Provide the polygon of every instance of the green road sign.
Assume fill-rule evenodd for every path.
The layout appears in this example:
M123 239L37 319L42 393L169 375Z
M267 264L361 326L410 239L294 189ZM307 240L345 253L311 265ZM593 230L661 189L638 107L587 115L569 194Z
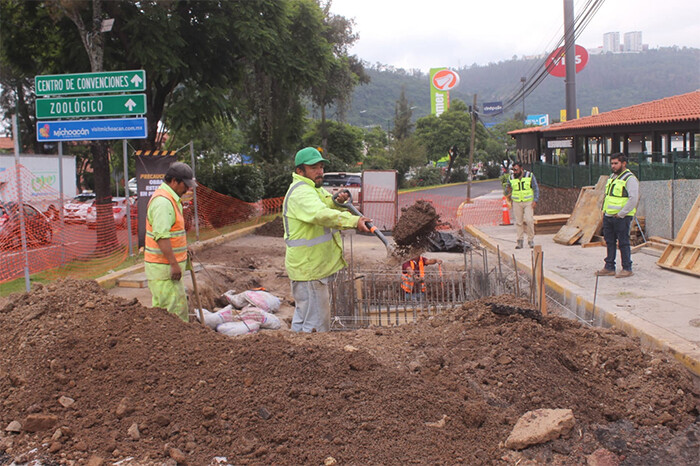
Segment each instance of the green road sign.
M41 75L35 77L35 92L37 96L58 95L67 95L101 93L129 92L144 91L146 85L144 69L143 70L104 72L59 75Z
M142 115L146 113L146 94L133 94L131 95L114 95L79 97L48 98L36 99L36 117L40 119L82 117L136 115Z

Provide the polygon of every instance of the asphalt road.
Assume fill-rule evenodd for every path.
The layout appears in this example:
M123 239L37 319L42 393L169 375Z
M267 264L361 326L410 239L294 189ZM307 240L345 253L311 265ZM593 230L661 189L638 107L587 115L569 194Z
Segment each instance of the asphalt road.
M466 198L467 188L467 183L444 187L438 187L420 191L422 193L430 195L435 195L455 197L462 197ZM485 181L472 182L471 189L471 197L474 198L487 194L494 190L501 189L501 184L499 180L489 180ZM401 195L399 195L400 200Z

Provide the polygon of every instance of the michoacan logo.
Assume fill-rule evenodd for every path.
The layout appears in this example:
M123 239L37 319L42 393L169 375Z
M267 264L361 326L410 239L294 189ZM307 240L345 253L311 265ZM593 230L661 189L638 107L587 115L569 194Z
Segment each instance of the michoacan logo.
M433 77L432 82L433 87L441 91L448 91L456 87L459 83L459 75L455 72L451 70L446 69L437 72Z

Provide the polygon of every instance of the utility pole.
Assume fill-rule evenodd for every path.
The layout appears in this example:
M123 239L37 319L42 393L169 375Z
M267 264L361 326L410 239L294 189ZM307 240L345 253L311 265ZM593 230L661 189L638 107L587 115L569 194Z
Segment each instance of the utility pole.
M469 164L469 168L467 190L467 202L471 202L471 183L473 175L473 170L472 170L474 150L475 140L476 113L477 97L476 92L473 97L473 102L471 114L471 132L470 143Z
M576 109L575 84L576 65L575 34L573 0L564 0L565 52L565 63L566 75L565 82L566 104L566 114L567 122L576 118ZM576 147L572 147L568 152L568 163L570 167L576 163L575 158Z
M524 77L519 78L522 84L522 115L523 123L524 123L526 119L525 110L525 93L524 89L526 81L526 77L522 76Z

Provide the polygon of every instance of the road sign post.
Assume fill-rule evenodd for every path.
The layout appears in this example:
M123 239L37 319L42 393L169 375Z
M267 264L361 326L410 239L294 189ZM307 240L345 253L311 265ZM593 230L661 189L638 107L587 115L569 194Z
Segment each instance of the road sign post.
M36 100L36 115L37 119L60 118L92 117L101 116L130 116L142 115L146 113L146 94L127 94L125 95L113 95L78 97L45 98Z

